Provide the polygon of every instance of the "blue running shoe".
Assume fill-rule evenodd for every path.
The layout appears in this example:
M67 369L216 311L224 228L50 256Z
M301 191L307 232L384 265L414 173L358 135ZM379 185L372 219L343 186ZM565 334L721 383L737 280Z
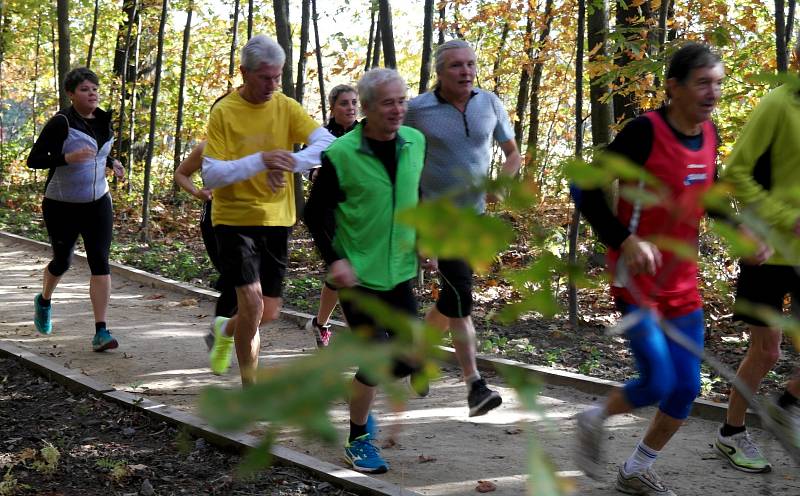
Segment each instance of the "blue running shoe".
M42 297L41 293L36 295L34 302L35 308L34 323L38 332L45 335L49 335L52 330L51 317L52 305L47 306L43 306L39 303Z
M379 454L380 450L373 444L369 433L363 435L348 443L345 447L345 457L354 470L364 473L379 474L388 472L389 465Z
M114 349L118 347L118 342L111 334L106 328L102 328L98 331L97 331L92 341L92 345L93 351L98 352L107 351L105 350Z

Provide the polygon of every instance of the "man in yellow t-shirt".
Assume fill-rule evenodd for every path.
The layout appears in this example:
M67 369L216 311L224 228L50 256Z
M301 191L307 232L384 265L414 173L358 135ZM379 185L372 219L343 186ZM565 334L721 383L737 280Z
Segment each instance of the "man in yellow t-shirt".
M213 190L212 220L223 263L222 272L236 286L238 313L230 319L216 316L212 324L214 340L210 356L212 373L223 374L229 369L234 343L244 385L252 383L258 365L259 325L277 318L281 305L281 292L287 264L288 236L296 217L292 172L304 172L319 163L320 154L335 138L309 116L297 102L278 92L285 56L282 47L265 35L257 35L249 40L242 50L240 66L244 84L217 102L210 115L202 167L204 184ZM308 143L307 149L291 153L293 144Z

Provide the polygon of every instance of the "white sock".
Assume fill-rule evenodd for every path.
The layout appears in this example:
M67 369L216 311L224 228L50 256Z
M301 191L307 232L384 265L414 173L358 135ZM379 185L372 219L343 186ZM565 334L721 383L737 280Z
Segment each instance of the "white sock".
M624 472L628 475L636 473L643 473L652 466L660 452L652 449L646 445L641 440L639 443L623 466Z
M220 328L220 334L224 337L229 338L233 338L233 336L232 335L228 335L226 331L229 323L231 319L226 319L222 324Z

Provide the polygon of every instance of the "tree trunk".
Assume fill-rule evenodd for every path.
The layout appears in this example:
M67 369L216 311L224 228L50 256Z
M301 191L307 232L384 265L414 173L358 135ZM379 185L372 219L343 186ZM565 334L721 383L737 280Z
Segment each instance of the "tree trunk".
M127 144L127 154L129 162L129 173L133 175L133 166L136 158L133 152L133 145L135 141L136 131L135 127L137 114L137 85L139 77L138 71L140 58L141 37L142 27L142 16L138 15L136 19L136 33L134 45L133 78L131 92L131 103L129 115L129 132ZM128 194L132 191L132 181L126 181Z
M254 0L248 0L248 6L247 29L247 40L251 39L253 35L253 30Z
M305 74L306 73L307 53L309 38L310 4L310 0L302 0L301 28L300 39L300 45L297 69L297 81L295 89L295 99L302 104L304 96Z
M438 37L437 44L440 45L445 42L446 18L446 3L442 1L439 11L439 16Z
M321 109L323 118L323 122L327 122L326 105L326 97L324 83L324 71L322 62L321 47L318 26L318 18L316 4L316 0L311 0L312 12L312 19L314 30L316 53L318 78L319 84Z
M54 95L59 95L59 88L58 65L57 48L56 25L52 21L55 21L55 18L51 18L51 45L52 53L53 73Z
M539 92L543 75L544 63L541 59L541 50L550 32L553 16L553 0L547 0L545 5L544 16L545 22L539 37L539 48L536 53L531 82L530 111L527 147L525 156L526 158L525 169L530 170L538 164L538 135L540 119L539 100Z
M535 14L533 5L529 3L524 39L525 55L527 60L521 61L522 68L521 69L519 87L516 108L516 119L514 123L514 134L517 147L521 149L522 134L526 108L528 104L530 78L531 76L534 52L534 45L532 37L533 22L533 18ZM497 55L499 61L500 52L498 52Z
M97 27L99 12L99 0L95 0L94 6L94 10L92 28L88 50L86 62L86 67L91 69L91 64L92 60L95 41L96 37Z
M610 128L613 122L613 110L611 102L609 85L600 83L600 74L590 77L590 103L591 113L592 143L594 147L603 147L610 142ZM606 59L607 53L608 7L608 0L594 1L592 13L588 14L587 23L588 46L590 51L589 60L590 65ZM662 6L666 5L667 0L663 0ZM665 31L660 32L665 35Z
M374 3L371 3L370 12L371 12L370 29L368 39L367 53L366 57L365 68L365 72L371 68L372 53L374 42L374 38L376 30L375 14L376 10L375 11Z
M70 44L69 21L69 0L57 0L58 43L58 51L59 99L60 108L67 108L70 104L69 98L63 86L63 82L66 75L70 69Z
M174 171L178 168L182 159L182 136L181 136L183 120L184 92L186 77L187 62L189 54L191 27L191 23L193 12L193 1L189 0L187 8L187 18L183 34L183 42L179 82L175 137L174 164ZM176 182L172 180L172 185L173 197L177 194L179 189Z
M795 14L796 6L796 0L789 0L789 9L786 21L785 36L785 43L786 49L789 54L792 52L792 40L791 40L794 27Z
M129 155L126 161L122 157L122 147L124 132L124 124L126 112L127 87L132 30L134 21L138 15L137 8L138 1L132 1L127 30L124 40L124 50L120 59L121 90L120 107L117 130L119 138L116 142L116 156L127 168L127 176L131 178L131 165L132 161ZM116 55L119 54L119 48ZM127 184L130 185L130 179ZM115 60L115 66L117 65Z
M290 22L289 11L289 0L273 0L273 7L275 19L275 24L277 36L277 41L284 50L286 56L286 60L283 67L282 80L282 90L285 95L293 98L294 94L292 69L292 46Z
M231 42L231 46L229 56L229 64L227 88L229 92L233 87L233 82L236 66L236 57L238 45L238 27L240 0L234 0L234 7L232 19Z
M36 109L37 105L38 93L39 65L40 49L40 45L42 24L41 13L37 13L37 24L36 45L34 57L34 68L33 91L31 111L32 129L32 142L35 142L37 134L37 114ZM3 58L0 54L0 60Z
M379 0L380 18L379 24L381 28L381 34L383 47L384 63L385 67L394 69L397 67L392 23L391 8L389 0Z
M454 20L453 25L453 29L455 32L457 38L463 40L465 39L462 28L461 27L459 18L460 18L459 4L454 2L453 15Z
M788 54L786 40L787 38L785 20L785 7L784 0L774 0L775 10L775 29L776 51L777 72L786 72L788 65Z
M130 34L132 30L132 26L136 23L138 0L124 0L122 9L126 16L125 22L120 25L118 30L114 57L113 70L115 75L121 77L125 71L124 61L129 60L130 44Z
M150 112L150 121L144 175L144 189L143 193L141 237L144 242L150 242L149 225L150 185L151 179L152 161L154 150L158 100L159 96L163 61L164 35L168 8L168 0L162 0L162 5L158 36L155 76Z
M433 33L434 0L425 0L424 9L423 36L423 42L421 62L419 88L419 94L426 93L431 72L432 41Z
M382 40L381 19L379 13L376 22L376 31L373 49L371 67L372 68L378 67L380 62L381 49L382 45Z
M575 155L578 159L582 158L583 146L583 69L584 47L585 15L585 0L578 0L578 21L576 49L576 73L575 128ZM580 225L580 214L577 208L574 208L570 226L568 255L570 267L575 267L577 263L577 244ZM578 329L578 313L577 290L574 280L570 275L568 294L569 320L573 331Z
M614 117L616 121L626 121L635 117L638 112L635 96L632 92L623 91L614 94L613 101ZM617 0L616 11L616 30L622 33L622 36L626 39L630 38L634 27L633 21L638 15L637 8L629 5L631 3L624 0ZM623 45L620 50L614 63L621 69L632 61L627 48ZM624 81L617 81L624 87L627 83Z
M508 35L510 27L509 21L505 20L501 34L500 44L497 50L493 66L493 72L494 87L493 92L499 96L499 91L500 79L499 70L502 59L502 55ZM519 115L518 118L522 119Z

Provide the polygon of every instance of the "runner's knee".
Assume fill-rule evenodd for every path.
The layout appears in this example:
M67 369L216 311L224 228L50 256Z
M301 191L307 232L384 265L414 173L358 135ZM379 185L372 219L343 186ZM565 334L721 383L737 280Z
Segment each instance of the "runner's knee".
M48 271L55 277L60 277L70 268L72 259L72 253L66 256L57 256L53 258L47 267Z

